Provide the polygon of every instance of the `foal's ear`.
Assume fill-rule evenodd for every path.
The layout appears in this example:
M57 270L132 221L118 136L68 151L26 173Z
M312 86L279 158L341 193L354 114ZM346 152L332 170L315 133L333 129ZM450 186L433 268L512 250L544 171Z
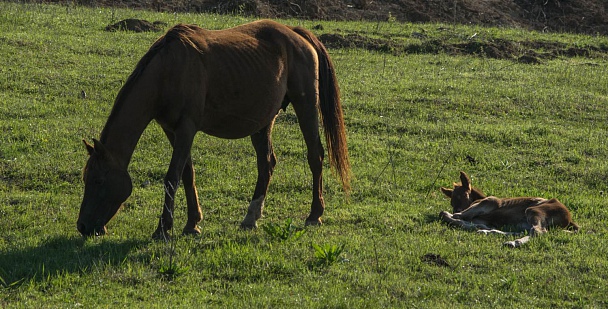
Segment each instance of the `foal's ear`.
M465 187L467 191L471 191L471 182L469 177L465 172L461 171L460 174L461 183L463 187Z
M452 196L453 191L454 190L450 189L444 187L441 187L440 189L446 196L451 198Z
M85 145L86 148L88 153L90 154L88 155L93 155L95 152L94 146L90 144L85 140L84 139L82 140Z

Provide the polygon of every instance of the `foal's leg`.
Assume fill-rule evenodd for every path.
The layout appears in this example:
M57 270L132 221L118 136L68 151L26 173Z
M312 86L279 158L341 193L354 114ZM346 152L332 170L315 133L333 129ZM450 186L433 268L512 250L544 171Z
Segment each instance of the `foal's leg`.
M488 228L484 225L479 225L475 223L457 218L452 214L446 211L442 211L440 214L440 218L445 222L452 226L456 226L465 230L473 231L471 230L477 230L481 228Z
M274 119L272 123L250 137L256 152L258 176L255 190L246 215L241 224L241 228L248 229L257 228L257 224L256 221L261 218L263 210L265 198L273 171L276 164L276 157L273 150L271 139L271 133Z
M183 174L187 162L191 162L190 152L194 137L196 133L196 128L191 122L184 120L174 132L173 137L173 152L169 168L164 180L165 196L163 210L157 229L152 235L153 238L165 240L169 238L168 231L173 228L174 201L176 192L179 185L179 181ZM190 218L187 227L193 228L197 226L191 222L197 222L201 219L195 218ZM194 175L192 174L191 180L194 180ZM200 212L200 206L197 211ZM189 216L191 212L189 208ZM189 186L194 184L192 182Z
M452 216L456 219L461 219L467 221L472 221L475 217L492 212L493 211L500 207L501 200L495 197L488 197L478 202L476 202L468 208L463 211L459 213L456 213Z
M523 237L512 241L505 242L504 245L514 248L517 248L530 241L532 237L535 237L542 234L547 232L546 220L545 219L545 214L541 206L527 208L525 213L528 223L533 227L531 227L529 235Z

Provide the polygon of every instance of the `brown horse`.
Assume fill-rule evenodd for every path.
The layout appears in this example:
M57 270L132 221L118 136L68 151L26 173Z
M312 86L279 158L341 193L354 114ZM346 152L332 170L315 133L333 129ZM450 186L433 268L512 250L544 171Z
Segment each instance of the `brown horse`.
M505 246L518 247L527 242L533 237L546 232L549 227L556 226L576 231L580 228L572 220L570 212L561 202L554 198L549 200L543 198L533 197L505 198L487 197L478 189L471 186L470 178L464 172L460 172L461 185L454 183L454 189L441 188L442 192L451 199L454 214L444 211L440 213L441 219L449 224L469 230L476 230L482 233L497 233L505 235L518 234L505 232L495 229L510 226L520 231L529 231L529 235L512 241L505 242Z
M325 205L322 195L322 164L324 152L319 133L319 110L328 149L330 163L340 177L345 191L349 189L350 170L342 109L334 67L324 46L311 32L300 27L290 27L268 20L262 20L224 30L210 31L191 25L177 25L156 41L140 61L118 94L112 110L99 139L91 145L85 142L89 157L84 172L85 189L77 224L78 230L84 235L100 235L106 232L106 225L131 193L132 185L127 169L138 140L152 119L161 125L173 148L169 169L164 179L165 193L163 211L153 238L165 238L173 225L174 197L181 178L186 194L188 219L183 230L185 234L200 234L197 225L202 219L195 183L195 177L190 153L195 134L199 131L221 138L234 139L250 136L257 155L258 180L247 213L241 224L241 228L254 228L262 214L265 197L276 160L271 141L271 132L276 115L291 102L307 147L307 160L313 176L312 207L305 224L320 224Z

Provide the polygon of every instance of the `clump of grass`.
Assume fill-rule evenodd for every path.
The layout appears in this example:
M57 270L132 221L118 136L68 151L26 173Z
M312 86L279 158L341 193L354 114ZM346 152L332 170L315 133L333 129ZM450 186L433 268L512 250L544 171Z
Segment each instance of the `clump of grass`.
M339 259L342 252L346 244L335 245L325 244L321 246L312 242L312 246L315 251L315 257L319 265L324 266L328 266L334 263Z
M170 261L161 265L158 271L162 278L168 280L168 281L172 281L177 277L187 272L190 269L187 267L182 267L177 264L178 263L172 260L174 259L170 259Z
M296 227L292 224L293 220L290 218L285 221L284 225L281 225L273 223L269 223L262 226L263 230L274 240L278 240L282 242L292 239L293 240L297 240L305 233L305 229L300 229Z

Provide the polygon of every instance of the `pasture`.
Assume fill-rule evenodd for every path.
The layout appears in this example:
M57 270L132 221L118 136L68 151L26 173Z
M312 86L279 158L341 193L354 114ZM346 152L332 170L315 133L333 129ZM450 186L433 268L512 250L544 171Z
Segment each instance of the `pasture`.
M333 308L560 307L595 308L608 306L608 161L608 37L541 33L510 29L388 22L321 22L286 20L280 22L310 28L322 24L316 35L356 35L370 42L393 42L382 48L329 46L341 89L353 176L352 191L348 197L326 163L324 173L325 210L323 227L303 227L310 207L311 176L306 161L306 150L292 107L279 115L272 136L278 160L258 230L238 230L256 182L255 154L249 139L224 140L198 134L192 152L203 215L200 237L184 237L175 234L173 242L157 242L150 238L162 209L163 179L170 160L170 146L158 124L151 124L141 138L129 168L135 186L132 195L108 226L108 235L84 240L75 227L83 192L82 169L88 156L81 139L98 138L118 91L141 57L161 33L105 32L104 26L128 17L168 23L193 23L209 29L222 29L254 20L243 16L156 13L141 11L0 2L0 217L0 306L5 307L323 307ZM449 227L438 220L439 211L451 209L439 186L450 186L462 169L484 193L501 197L534 196L559 198L570 210L581 231L572 235L556 229L514 250L499 245L512 238L499 235L481 235ZM454 52L454 48L414 48L438 46L472 46L508 41L513 55L492 58L485 48L472 53ZM179 233L186 219L185 197L181 189L177 191L174 233ZM539 63L516 61L532 54ZM283 240L274 230L291 232Z

